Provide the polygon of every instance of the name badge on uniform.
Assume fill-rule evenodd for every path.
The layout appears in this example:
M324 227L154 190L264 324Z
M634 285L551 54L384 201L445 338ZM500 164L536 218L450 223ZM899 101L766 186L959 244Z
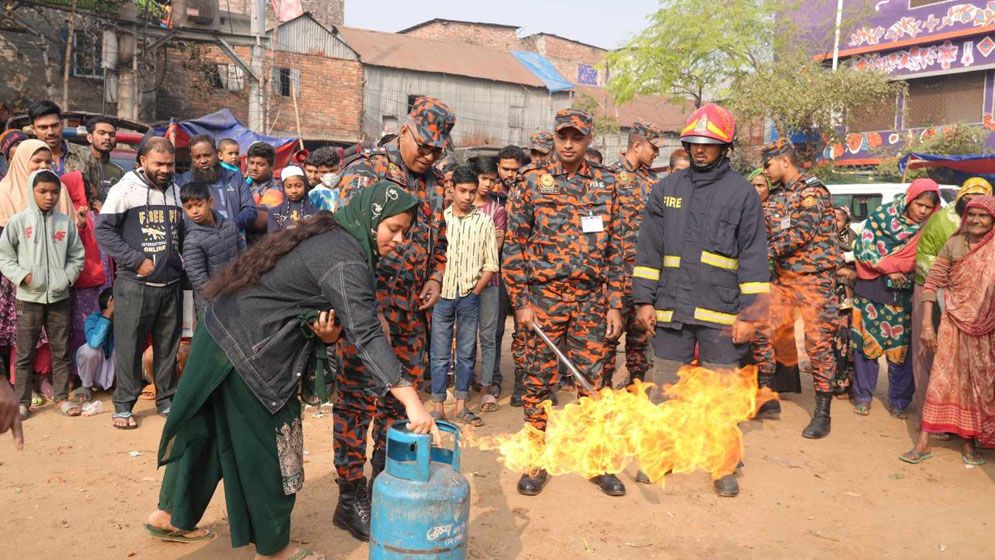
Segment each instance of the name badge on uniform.
M560 191L552 175L546 174L539 179L538 193L542 194L559 194Z
M785 216L780 222L780 229L783 230L789 229L791 226L791 221L790 216Z
M596 216L590 215L588 216L583 216L581 220L582 222L582 229L583 233L599 233L604 231L604 219L600 216Z

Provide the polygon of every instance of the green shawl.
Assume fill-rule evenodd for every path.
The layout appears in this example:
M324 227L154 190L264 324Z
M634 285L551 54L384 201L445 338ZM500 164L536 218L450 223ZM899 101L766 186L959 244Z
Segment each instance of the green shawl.
M420 202L402 187L390 181L382 181L361 191L353 196L348 204L333 213L338 225L350 233L359 244L367 258L371 273L375 273L377 261L379 257L376 240L377 229L382 220L398 215L416 207Z

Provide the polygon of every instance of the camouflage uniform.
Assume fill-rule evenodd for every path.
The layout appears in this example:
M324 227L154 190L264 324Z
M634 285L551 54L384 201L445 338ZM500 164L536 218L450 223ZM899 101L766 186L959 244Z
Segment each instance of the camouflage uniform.
M616 190L618 225L622 235L622 252L625 265L623 271L623 300L622 317L626 343L625 358L629 378L626 385L634 379L644 380L650 365L648 350L650 335L638 322L631 292L632 274L636 259L636 245L646 201L653 186L659 180L655 172L648 168L631 164L624 156L612 169L618 179ZM664 140L662 129L637 121L633 127L635 133L660 148ZM608 342L608 355L604 365L603 376L607 385L613 379L616 367L616 354L620 339Z
M504 279L516 311L530 306L534 309L537 323L597 388L601 385L602 368L607 348L605 341L605 317L609 308L620 309L622 305L622 276L621 231L616 227L615 176L607 168L584 161L577 173L568 174L558 162L544 168L525 171L520 196L512 197L503 268ZM555 355L537 336L528 336L526 342L530 360L525 381L524 409L526 420L537 429L545 430L546 416L539 404L548 398L556 378L557 362ZM577 110L560 110L556 118L558 128L573 127L589 135L591 118Z
M442 214L444 188L431 169L418 176L408 170L400 154L398 142L394 141L377 152L361 155L345 168L340 182L343 204L354 194L382 180L389 180L401 185L422 201L418 218L414 223L407 239L394 254L380 258L377 274L378 299L383 313L389 324L392 346L406 376L418 387L428 365L427 347L428 327L426 313L419 311L421 290L430 279L441 282L446 260L445 222ZM394 421L404 417L404 408L390 393L378 400L364 390L365 367L358 358L356 347L343 341L338 348L342 366L337 381L334 432L336 469L340 478L350 480L361 479L366 458L366 435L371 419L373 423L374 456L382 455L387 430ZM438 100L422 97L413 109L407 124L421 144L446 147L455 118L450 109ZM377 458L373 468L383 468Z
M537 130L530 135L530 144L529 148L531 158L531 152L536 151L545 154L540 158L532 157L531 165L538 168L547 165L553 159L553 134L549 132Z
M794 324L796 312L800 313L804 323L806 350L812 365L815 389L819 392L829 392L831 379L837 370L832 343L838 320L838 303L835 291L835 276L841 257L830 194L827 188L812 175L803 174L790 185L771 194L770 207L773 228L769 246L775 269L771 309L771 326L774 331Z

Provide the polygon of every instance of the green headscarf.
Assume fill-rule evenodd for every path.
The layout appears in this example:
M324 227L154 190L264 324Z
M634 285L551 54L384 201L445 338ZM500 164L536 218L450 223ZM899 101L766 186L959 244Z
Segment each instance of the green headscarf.
M757 177L764 173L764 168L760 167L755 169L746 177L747 181L751 182ZM775 188L770 179L765 176L764 177L766 181L769 192L773 192Z
M376 236L377 229L381 221L407 211L417 206L420 202L402 187L390 181L382 181L361 191L352 197L348 204L342 207L333 214L338 225L347 231L356 239L367 258L372 273L376 270L376 263L380 256L377 249Z

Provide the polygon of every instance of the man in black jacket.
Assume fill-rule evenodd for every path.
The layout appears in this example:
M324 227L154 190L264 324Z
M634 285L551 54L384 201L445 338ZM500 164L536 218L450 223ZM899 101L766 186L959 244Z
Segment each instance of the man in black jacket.
M177 382L176 356L179 346L182 322L180 281L183 274L181 251L184 229L183 212L178 189L173 182L175 167L175 149L165 138L155 137L147 140L139 151L140 168L126 174L108 193L94 230L95 237L102 248L117 264L113 292L117 310L114 323L114 334L116 349L116 387L114 395L114 426L123 430L138 427L131 411L141 391L141 359L147 337L151 334L154 351L154 376L157 408L160 414L167 415Z

